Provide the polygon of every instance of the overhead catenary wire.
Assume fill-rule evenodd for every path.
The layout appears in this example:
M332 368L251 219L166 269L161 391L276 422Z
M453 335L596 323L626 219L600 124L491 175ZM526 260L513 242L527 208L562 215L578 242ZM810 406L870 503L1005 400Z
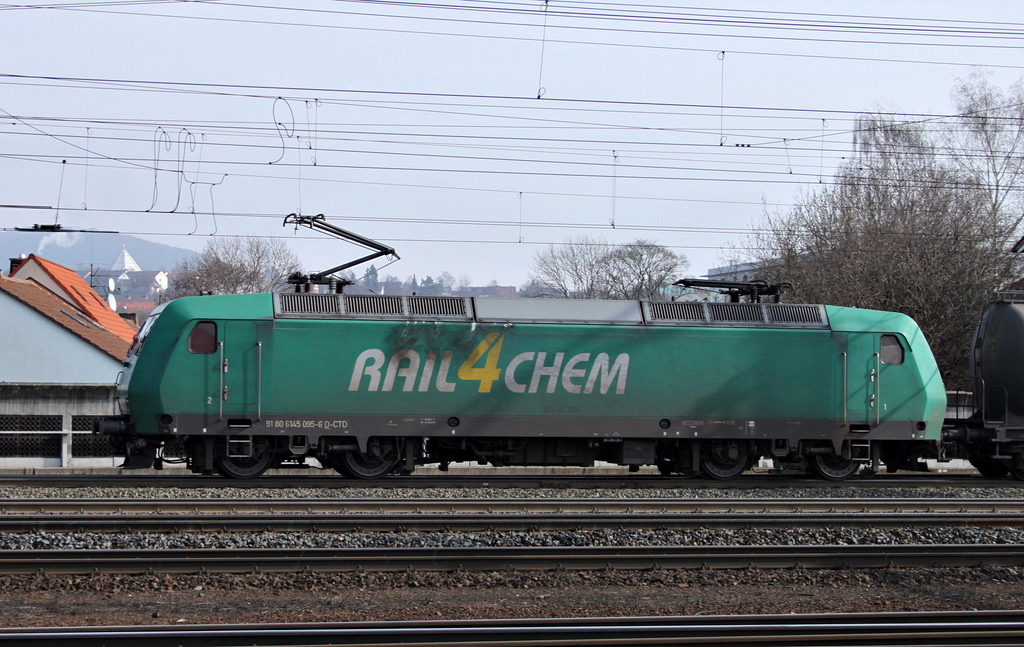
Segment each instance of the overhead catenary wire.
M713 35L719 38L741 38L755 40L814 43L870 45L991 48L998 49L1021 49L1022 46L1009 44L1020 39L1019 32L994 25L987 28L960 29L878 25L804 24L793 21L746 21L692 18L688 21L647 16L604 16L596 14L560 12L558 16L564 20L573 19L597 22L613 22L693 25L717 31L694 31L579 24L559 24L560 29L586 32L657 36L684 36L697 37ZM224 2L190 2L190 4L253 10L271 10L324 15L358 16L372 18L428 21L442 23L504 28L525 26L522 21L488 20L473 18L331 10ZM75 11L229 23L311 28L348 29L346 25L247 18L188 15L133 11L103 7L46 5L47 8ZM765 31L822 32L824 36L816 37L758 33ZM455 9L464 13L474 11L467 5L434 5L439 8ZM392 3L403 8L430 8L426 3ZM863 38L836 38L838 33L865 34ZM904 40L884 40L883 36L900 37ZM1007 40L1005 44L984 42L993 40ZM952 39L948 42L935 41L939 37ZM421 30L408 30L409 33L426 34ZM520 9L514 13L523 14L527 9ZM729 28L743 33L728 33ZM461 34L446 33L441 35L456 36ZM910 40L915 37L930 40ZM969 38L982 42L967 42Z
M758 201L701 199L665 189L663 196L640 195L639 186L679 184L686 186L727 181L757 185L770 178L797 188L835 181L830 169L847 161L854 153L849 137L860 110L821 110L783 106L725 106L724 95L718 105L544 97L543 113L525 106L530 97L465 93L369 92L364 89L286 88L213 83L203 84L107 79L86 80L54 77L3 77L2 83L34 83L108 93L139 92L266 99L285 95L295 101L323 101L325 120L317 112L315 172L311 169L308 153L297 157L297 141L273 150L269 145L276 133L264 122L180 122L180 128L207 127L216 139L202 156L203 172L282 182L328 182L528 195L601 196L608 189L536 191L520 186L519 178L579 178L581 182L562 187L585 188L584 182L612 176L613 221L616 200L668 200L690 204L741 204L761 207ZM867 18L794 12L792 20L767 12L742 13L743 28L793 34L806 30L875 34L916 31L916 38L965 38L972 30L985 35L1024 33L1018 25L964 21L957 23L887 20L888 25L861 25ZM141 117L112 138L109 130L72 136L32 116L21 117L72 142L85 143L83 154L75 156L39 142L6 148L4 159L55 164L58 157L94 170L132 161L152 173L157 161L135 153L98 160L93 147L110 154L116 141L129 146L143 139L141 129L164 125ZM563 19L597 21L613 26L672 24L673 30L681 15L654 15L657 6L560 1L553 4L581 15ZM201 7L255 7L241 3L59 2L35 6L80 11L132 8L149 11L162 5L174 11L190 12ZM693 121L728 116L729 134L757 145L738 154L712 155L703 138L716 135L714 126ZM459 3L515 9L498 15L524 18L531 9L535 31L538 1ZM327 114L340 108L360 108L359 116L391 114L396 118L362 119L361 133ZM387 11L425 10L427 3L384 2L336 3L331 5L387 6ZM275 175L257 169L260 155L270 152L288 153ZM118 121L109 114L73 122L87 129ZM731 12L718 10L698 20L705 25L724 25ZM771 117L780 128L744 128L745 121ZM557 218L536 218L537 224L520 220L515 224L543 228L560 226ZM585 170L581 173L528 172L528 167ZM609 150L624 155L627 164L599 160ZM436 11L454 12L461 7L453 3L433 3ZM665 115L694 117L685 124L671 124ZM921 119L951 120L956 115L920 114ZM410 218L406 224L445 224L426 218ZM336 171L335 178L315 177L322 171ZM826 120L837 128L810 127ZM727 134L720 120L717 136ZM446 174L434 182L424 176ZM941 146L928 154L945 155ZM706 7L684 10L711 13ZM654 27L650 35L670 30ZM734 234L710 229L708 234Z

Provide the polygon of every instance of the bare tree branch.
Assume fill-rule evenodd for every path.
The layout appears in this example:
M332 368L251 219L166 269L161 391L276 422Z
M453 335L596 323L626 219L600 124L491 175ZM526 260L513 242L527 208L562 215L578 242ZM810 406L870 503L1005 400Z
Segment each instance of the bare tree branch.
M173 269L168 295L172 298L209 293L218 294L233 294L267 292L279 290L285 286L287 275L301 270L301 263L285 243L277 239L268 239L253 237L238 238L217 238L209 240L200 254L182 261Z
M765 213L762 235L747 249L750 260L761 265L764 279L791 282L796 289L788 300L836 304L904 312L917 320L931 344L945 376L966 374L970 342L980 309L989 294L1019 277L1024 263L1009 249L1018 237L1024 163L1024 90L1018 82L1009 101L976 76L956 87L955 96L962 119L936 135L919 123L899 122L888 116L864 115L859 121L856 156L838 170L833 185L797 196L796 204L788 213Z

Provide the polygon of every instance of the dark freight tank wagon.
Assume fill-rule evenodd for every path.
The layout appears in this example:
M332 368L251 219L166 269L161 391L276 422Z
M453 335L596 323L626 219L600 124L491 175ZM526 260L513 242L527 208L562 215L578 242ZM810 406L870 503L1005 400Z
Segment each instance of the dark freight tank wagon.
M939 436L946 399L933 357L914 322L900 314L812 305L490 299L291 294L178 298L154 313L131 352L117 397L125 417L106 429L124 437L129 466L152 466L159 450L163 461L186 460L194 471L248 478L278 464L294 465L311 456L349 476L374 477L424 464L472 460L497 465L590 465L599 460L631 466L657 465L664 474L702 472L718 479L739 475L758 457L773 458L777 465L812 470L827 478L844 478L872 459L903 467Z

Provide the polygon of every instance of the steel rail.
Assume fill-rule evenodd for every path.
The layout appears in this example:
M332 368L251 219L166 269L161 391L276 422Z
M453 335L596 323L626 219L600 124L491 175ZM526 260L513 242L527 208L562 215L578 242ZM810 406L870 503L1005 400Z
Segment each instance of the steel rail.
M989 513L914 513L902 515L847 513L778 513L614 514L565 514L553 513L531 514L279 514L270 515L248 514L195 515L191 514L159 515L11 515L0 518L0 532L107 533L236 532L455 532L623 530L678 530L702 528L744 529L845 527L850 528L1003 527L1024 528L1024 515Z
M0 550L0 575L35 573L73 575L92 573L128 574L271 573L317 572L321 573L368 572L550 571L721 569L951 567L1024 566L1024 544L981 545L869 545L670 547L539 547L491 548L225 549Z
M361 499L343 500L307 499L271 499L249 500L204 499L186 500L152 499L120 500L98 499L24 499L0 500L0 532L78 532L109 533L132 532L287 532L501 531L648 529L823 527L1024 527L1024 501L997 499L962 501L947 499L891 499L869 500L830 499L714 500L690 499L546 499L442 500Z
M877 515L918 513L939 514L1024 514L1024 498L988 498L970 499L948 498L771 498L767 499L733 498L494 498L467 499L455 498L150 498L47 498L0 498L0 515L133 514L387 514L421 515L426 514L562 514L566 515L619 514L836 514L856 513Z
M493 475L452 475L395 476L366 481L298 471L289 475L271 475L249 480L239 480L210 476L154 474L138 475L118 473L113 469L108 474L62 475L34 474L0 476L0 487L103 487L251 489L283 489L306 488L354 489L504 488L525 489L697 489L728 490L794 488L810 488L823 489L909 487L966 487L975 488L994 487L1019 489L1024 488L1024 482L1009 479L991 480L968 474L944 475L901 474L850 479L838 482L762 474L745 475L726 482L714 480L646 475L585 475L563 476L513 475L497 472Z
M1019 644L1024 638L1024 617L1015 612L966 612L902 614L833 614L811 615L648 617L441 621L364 622L331 624L290 624L40 628L0 629L0 644L10 647L71 644L89 647L145 644L149 647L225 647L243 644L255 647L293 645L344 645L350 647L383 645L467 647L474 644L501 647L587 645L651 645L746 644L759 646L831 644L872 646L900 644L959 645L996 645Z

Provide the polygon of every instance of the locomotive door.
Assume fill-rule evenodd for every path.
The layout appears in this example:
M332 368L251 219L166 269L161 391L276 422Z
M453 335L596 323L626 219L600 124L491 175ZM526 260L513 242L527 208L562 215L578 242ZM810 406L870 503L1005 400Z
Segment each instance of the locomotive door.
M849 422L859 424L872 422L876 420L878 368L877 336L870 333L849 333L847 337L846 372L845 382L846 388L846 417Z
M255 407L257 400L262 357L262 347L258 344L256 323L251 321L225 321L223 328L223 356L221 366L223 380L222 397L224 414L243 415L256 417Z

